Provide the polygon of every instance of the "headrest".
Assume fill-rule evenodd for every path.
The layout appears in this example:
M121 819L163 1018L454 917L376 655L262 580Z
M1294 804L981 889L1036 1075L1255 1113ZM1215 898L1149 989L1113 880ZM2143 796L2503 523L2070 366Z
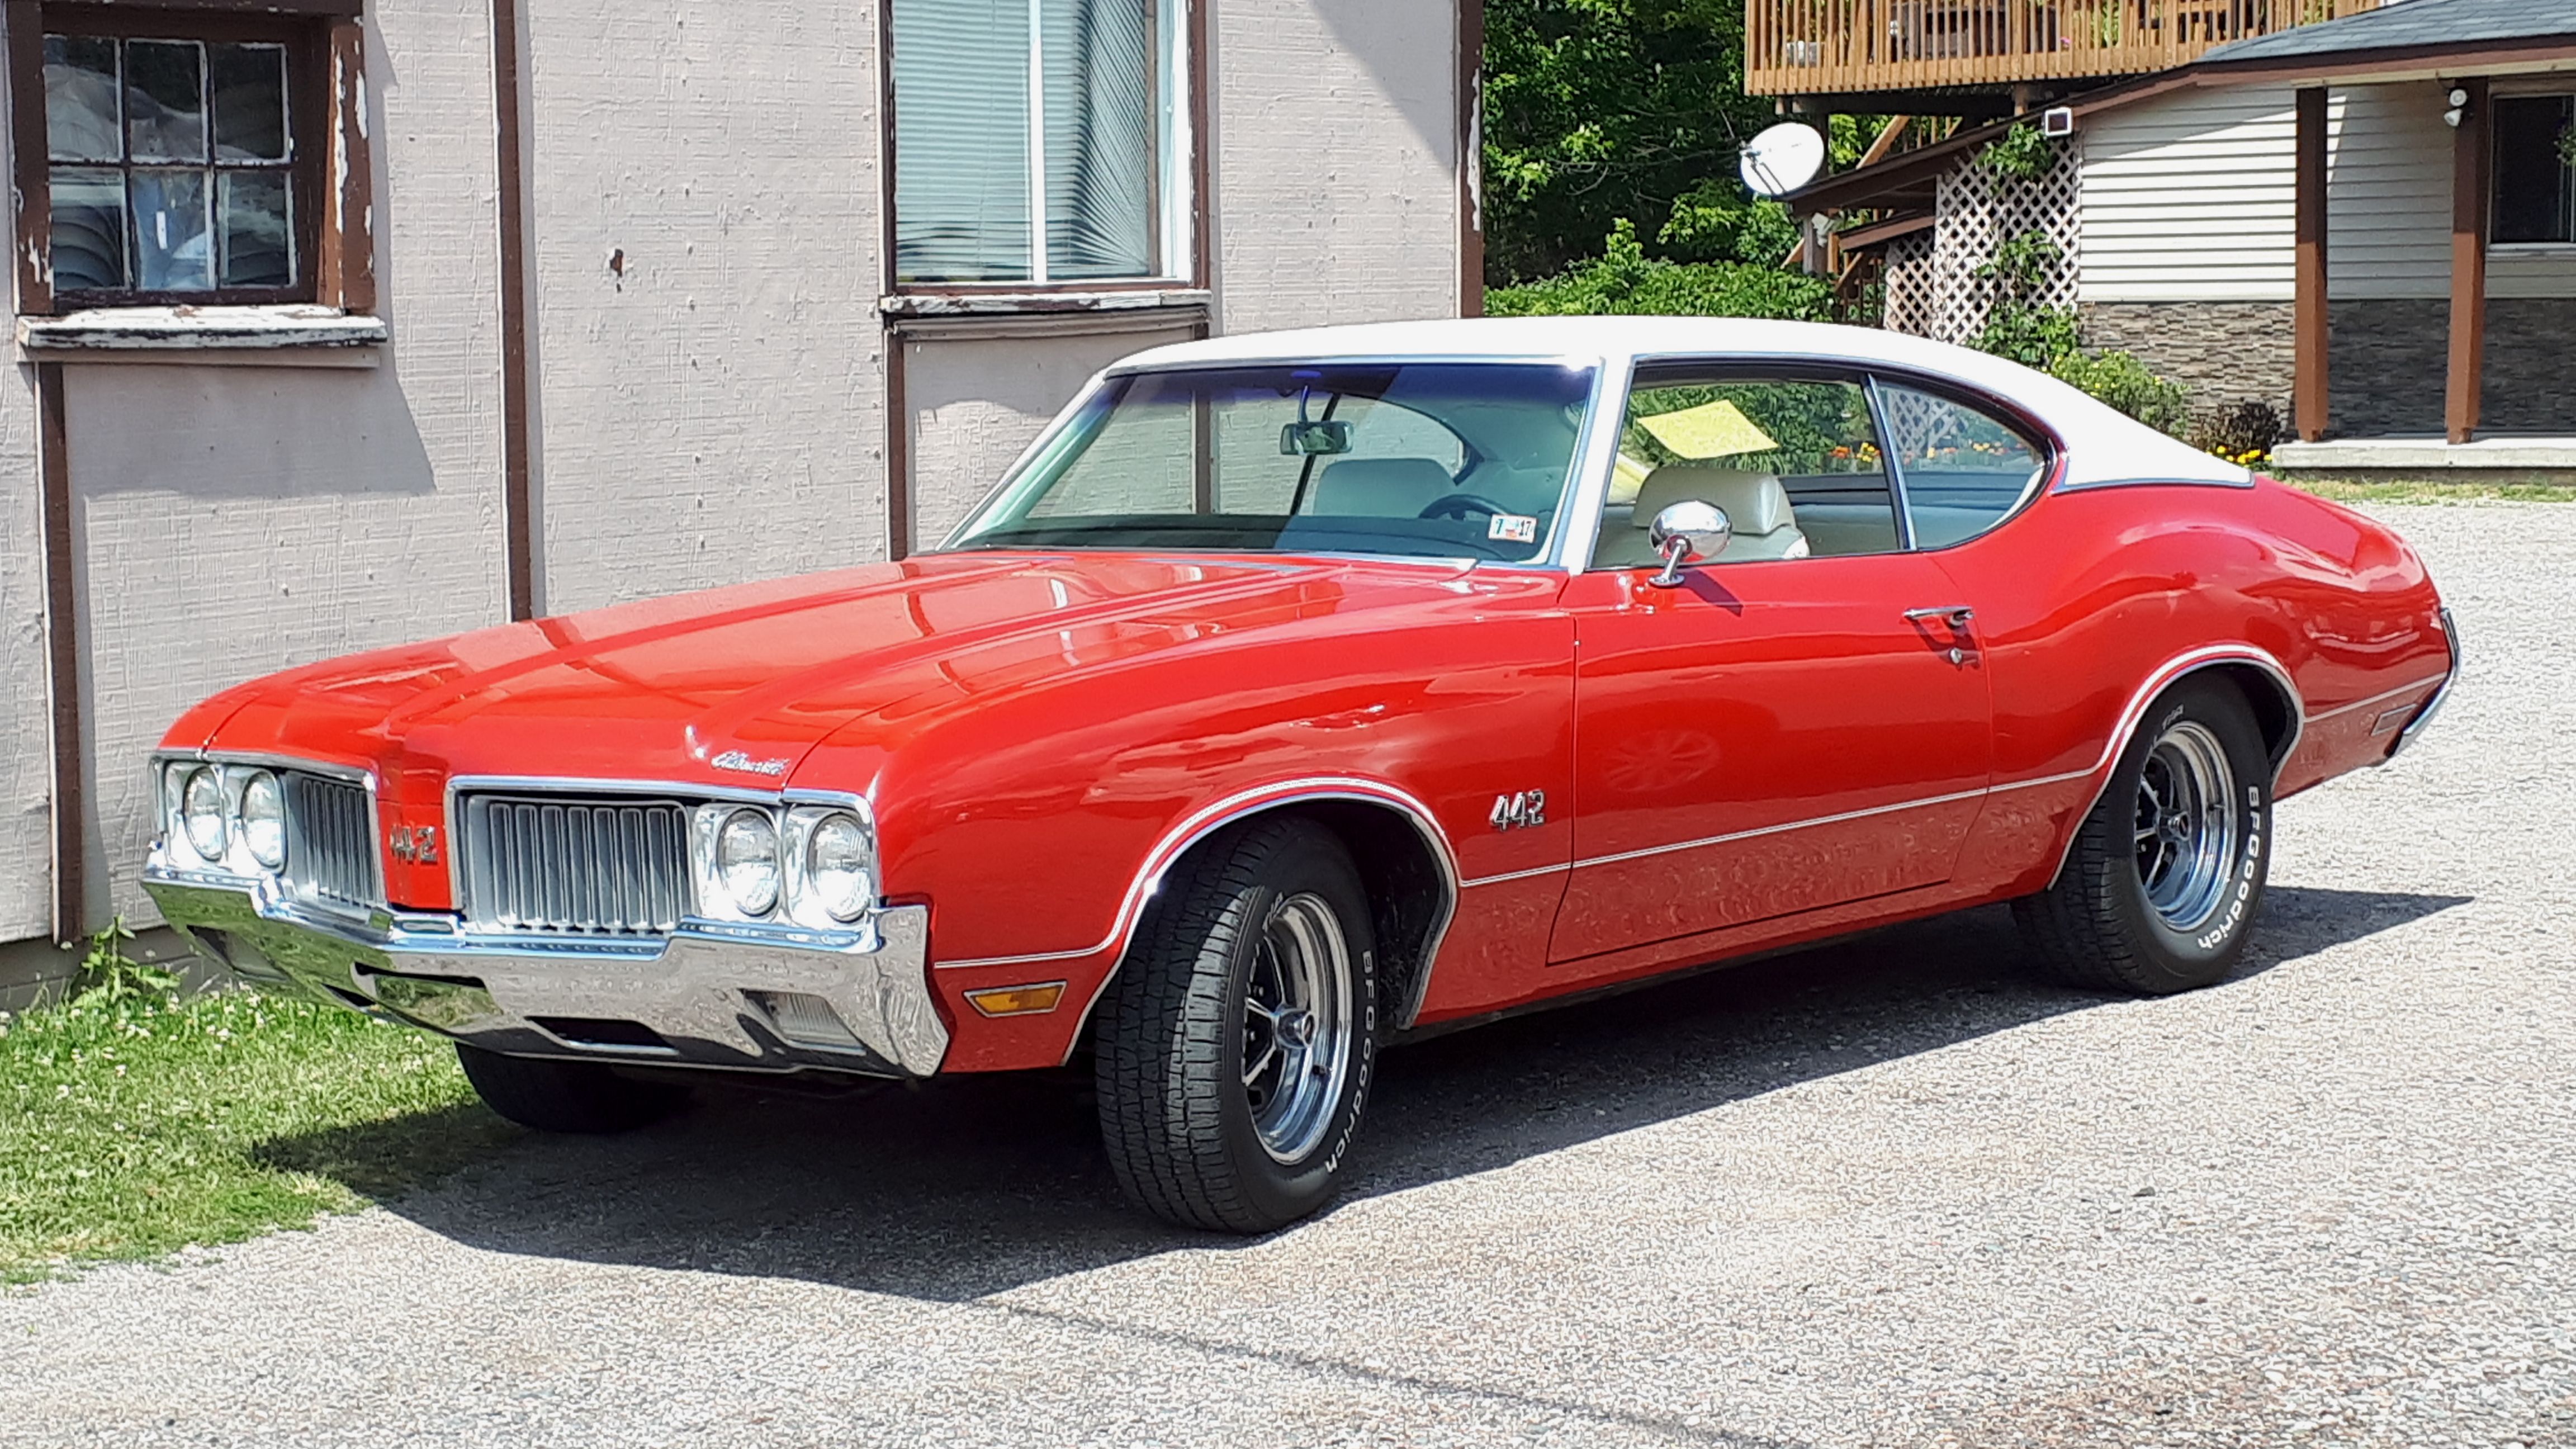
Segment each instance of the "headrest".
M1321 516L1400 518L1416 517L1426 505L1456 490L1448 469L1431 458L1340 459L1327 461L1317 475L1308 512Z
M1640 484L1632 516L1635 527L1649 528L1656 514L1673 503L1689 500L1704 501L1725 511L1734 534L1757 538L1796 525L1788 494L1776 475L1691 464L1674 464L1655 468Z

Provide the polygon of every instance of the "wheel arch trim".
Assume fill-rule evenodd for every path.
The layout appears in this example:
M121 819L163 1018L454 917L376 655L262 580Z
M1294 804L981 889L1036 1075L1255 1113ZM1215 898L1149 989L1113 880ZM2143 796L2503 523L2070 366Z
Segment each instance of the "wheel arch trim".
M1089 946L1063 951L934 962L933 971L1044 963L1100 957L1124 958L1147 903L1157 895L1172 868L1194 848L1218 832L1260 816L1308 803L1357 803L1390 809L1410 824L1431 857L1441 886L1424 939L1420 962L1395 1030L1408 1026L1419 1013L1439 951L1455 915L1461 894L1461 877L1453 847L1429 807L1413 794L1383 781L1355 776L1316 776L1279 781L1234 792L1194 809L1165 831L1140 862L1104 937ZM1116 961L1086 1002L1067 1046L1067 1060L1117 973Z
M2287 723L2286 735L2271 757L2273 786L2300 745L2307 716L2302 695L2286 667L2271 653L2247 642L2203 646L2176 656L2150 672L2125 705L2097 760L2085 769L2001 786L1997 790L2026 788L2094 777L2095 781L2080 810L2072 813L2057 845L2049 882L2051 886L2059 879L2085 821L2100 802L2147 712L2164 693L2191 677L2224 668L2252 666L2279 692Z

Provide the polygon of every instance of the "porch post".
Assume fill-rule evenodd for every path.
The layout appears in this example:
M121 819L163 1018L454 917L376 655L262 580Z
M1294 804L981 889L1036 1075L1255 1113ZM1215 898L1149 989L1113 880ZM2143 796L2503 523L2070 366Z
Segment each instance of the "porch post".
M2329 421L2328 182L2328 92L2319 86L2296 92L2295 184L2294 427L2302 441L2321 441Z
M2453 83L2468 96L2455 134L2451 296L2446 411L2447 434L2453 445L2474 440L2480 415L2486 309L2486 243L2488 234L2491 120L2486 79L2473 76Z

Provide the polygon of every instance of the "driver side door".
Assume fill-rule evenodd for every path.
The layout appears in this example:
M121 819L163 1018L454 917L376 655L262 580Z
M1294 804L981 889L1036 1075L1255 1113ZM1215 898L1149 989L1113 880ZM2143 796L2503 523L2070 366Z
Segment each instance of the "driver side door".
M1868 388L1859 379L1812 374L1753 376L1703 363L1640 366L1623 435L1622 489L1614 489L1592 567L1564 595L1577 641L1574 866L1549 948L1560 964L1947 881L1988 784L1993 718L1983 659L1955 586L1935 558L1913 551L1876 431ZM1715 503L1741 521L1729 547L1659 588L1643 522L1683 498Z

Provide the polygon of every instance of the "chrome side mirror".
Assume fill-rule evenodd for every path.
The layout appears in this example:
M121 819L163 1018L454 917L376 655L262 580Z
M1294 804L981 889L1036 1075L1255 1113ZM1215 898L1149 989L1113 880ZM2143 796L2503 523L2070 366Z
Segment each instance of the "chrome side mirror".
M1651 586L1661 588L1679 587L1683 564L1722 554L1731 539L1731 522L1723 509L1703 501L1687 499L1668 505L1655 516L1649 528L1648 541L1664 560L1664 570L1649 581Z

